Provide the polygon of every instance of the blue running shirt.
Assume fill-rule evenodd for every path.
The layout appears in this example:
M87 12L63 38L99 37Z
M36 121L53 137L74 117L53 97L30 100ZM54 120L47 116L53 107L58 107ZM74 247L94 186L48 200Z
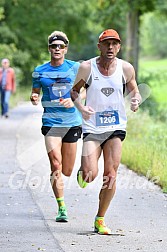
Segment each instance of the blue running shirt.
M59 103L59 99L64 98L70 98L70 91L72 87L79 67L79 64L80 63L65 59L63 64L55 67L50 65L50 62L48 62L35 68L35 69L32 75L33 79L32 78L33 84L33 88L41 88L43 93L41 101L44 109L42 118L42 122L43 126L56 127L69 127L78 126L82 124L82 118L81 114L76 107L66 108Z

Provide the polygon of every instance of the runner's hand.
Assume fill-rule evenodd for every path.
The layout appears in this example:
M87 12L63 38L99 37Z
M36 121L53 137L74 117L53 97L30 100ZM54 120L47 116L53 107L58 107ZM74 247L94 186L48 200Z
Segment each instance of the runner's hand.
M37 93L32 93L30 99L33 105L37 105L39 102L39 94Z
M138 110L140 102L139 99L135 98L131 98L131 107L130 107L133 112L136 112Z
M64 98L66 99L60 98L59 100L60 104L64 106L65 108L69 108L74 107L74 104L72 100L70 99L72 98Z
M91 115L95 114L94 108L93 110L90 106L83 106L81 113L82 113L83 119L88 120L90 119Z

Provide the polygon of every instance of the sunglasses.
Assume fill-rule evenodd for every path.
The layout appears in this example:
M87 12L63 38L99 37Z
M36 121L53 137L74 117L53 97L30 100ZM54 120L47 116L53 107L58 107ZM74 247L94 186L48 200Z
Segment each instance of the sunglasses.
M58 49L56 48L60 49L63 49L67 46L64 44L53 44L49 46L49 47L53 49Z

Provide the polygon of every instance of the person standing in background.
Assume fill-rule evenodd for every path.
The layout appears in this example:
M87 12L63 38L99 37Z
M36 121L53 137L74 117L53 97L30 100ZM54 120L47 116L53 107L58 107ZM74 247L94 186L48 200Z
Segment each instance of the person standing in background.
M48 48L50 55L50 61L42 65L35 68L33 75L33 84L30 99L33 105L37 105L39 101L40 90L42 89L42 105L44 109L42 120L42 133L45 138L45 144L50 163L51 171L50 179L53 190L58 206L58 214L56 217L57 222L68 222L67 210L64 198L64 188L62 174L68 177L71 175L75 162L77 147L77 142L81 135L82 116L73 103L70 96L70 91L72 87L79 67L79 63L64 58L68 50L69 42L66 34L60 31L54 31L48 38Z
M5 58L1 61L2 68L1 66L0 71L0 85L1 103L1 113L2 117L8 118L9 116L8 112L9 110L9 102L11 94L11 93L15 93L16 89L15 74L15 73L14 69L10 67L10 63L9 59Z

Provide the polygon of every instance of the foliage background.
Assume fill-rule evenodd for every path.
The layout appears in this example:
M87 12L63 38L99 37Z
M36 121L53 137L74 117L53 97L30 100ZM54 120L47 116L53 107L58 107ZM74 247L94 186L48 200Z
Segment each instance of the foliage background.
M120 56L133 62L136 67L136 71L138 72L136 60L138 62L138 53L134 53L134 50L138 51L138 47L134 45L139 42L140 55L144 57L167 57L167 51L165 50L167 39L165 32L167 24L166 18L167 8L166 0L90 0L75 0L68 0L63 1L59 0L54 1L50 0L45 1L35 0L0 0L0 58L8 57L17 71L18 79L18 85L30 85L31 81L31 73L35 66L49 60L47 45L47 38L50 33L55 30L61 30L68 34L70 41L70 45L68 58L75 60L84 60L94 56L98 53L96 44L99 35L103 29L109 28L113 28L119 31L122 39L122 48ZM138 23L134 28L134 32L132 35L131 31L134 20ZM133 59L126 53L132 51ZM137 40L133 41L134 34ZM158 42L161 37L161 43ZM132 14L135 15L135 19Z

